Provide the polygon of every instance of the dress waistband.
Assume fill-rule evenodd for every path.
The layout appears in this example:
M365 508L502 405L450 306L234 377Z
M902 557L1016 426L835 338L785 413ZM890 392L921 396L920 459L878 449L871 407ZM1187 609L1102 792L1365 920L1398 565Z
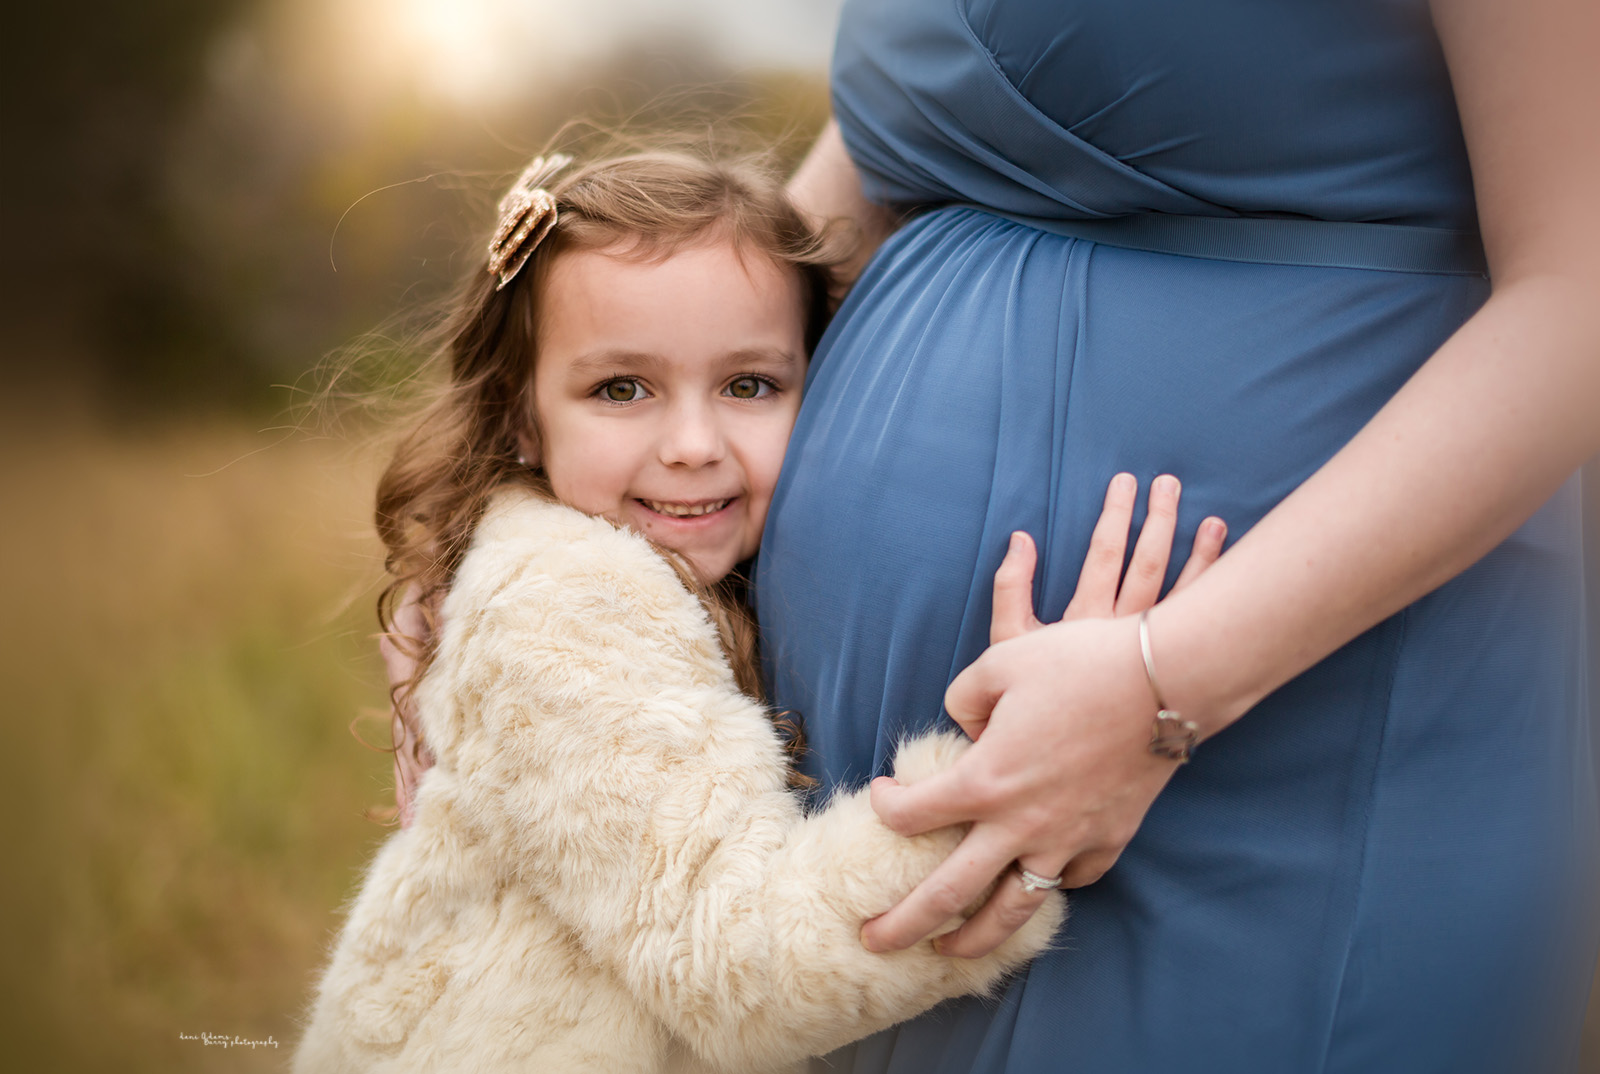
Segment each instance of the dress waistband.
M1145 213L1103 219L1081 220L1026 216L969 203L955 203L942 208L967 208L1067 237L1131 249L1226 261L1488 277L1487 265L1478 232L1401 225L1328 221L1300 218L1208 217Z

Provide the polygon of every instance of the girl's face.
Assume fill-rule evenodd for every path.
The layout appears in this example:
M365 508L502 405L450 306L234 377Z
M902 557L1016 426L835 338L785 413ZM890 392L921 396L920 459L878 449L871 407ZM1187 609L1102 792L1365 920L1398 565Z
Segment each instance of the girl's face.
M721 239L688 247L660 261L635 261L600 250L560 254L545 278L532 390L538 442L528 441L524 450L541 461L556 496L568 505L627 526L686 557L703 582L716 582L756 550L799 403L806 363L801 283L796 273L756 253L741 254L731 242Z

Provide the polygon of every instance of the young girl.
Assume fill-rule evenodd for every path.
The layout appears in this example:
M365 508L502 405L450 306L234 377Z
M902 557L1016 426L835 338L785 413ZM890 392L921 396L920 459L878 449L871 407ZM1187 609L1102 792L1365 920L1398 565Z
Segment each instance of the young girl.
M892 906L956 847L959 828L902 839L878 822L862 790L803 816L779 734L760 701L753 629L730 572L755 552L826 305L827 255L771 177L747 165L649 153L566 170L565 158L535 161L504 201L487 272L471 286L449 330L450 387L399 450L380 484L378 517L396 593L411 592L431 615L414 695L422 736L437 760L416 791L414 821L380 849L338 940L296 1058L297 1071L761 1071L781 1068L918 1013L947 997L984 990L1047 945L1065 910L1049 879L1019 875L1043 902L1030 922L990 957L947 959L928 943L887 956L867 953L857 936L862 922ZM996 582L996 638L1031 628L1031 544L1019 536ZM1093 579L1114 598L1133 493L1115 484ZM965 746L957 735L910 741L898 755L895 778L908 783L946 768ZM1175 489L1146 527L1134 561L1165 566ZM1203 531L1186 576L1215 559L1221 533Z

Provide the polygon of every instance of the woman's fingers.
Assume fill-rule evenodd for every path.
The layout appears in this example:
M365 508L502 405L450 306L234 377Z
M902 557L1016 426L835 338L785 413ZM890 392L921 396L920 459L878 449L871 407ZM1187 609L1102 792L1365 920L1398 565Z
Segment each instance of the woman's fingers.
M980 824L974 826L955 851L931 873L904 899L889 911L867 922L861 930L861 941L868 950L881 952L904 949L911 946L960 915L1011 862L1015 853L1001 837L998 829Z
M1171 556L1182 486L1174 475L1160 475L1151 484L1146 516L1124 573L1123 564L1137 493L1137 479L1127 472L1112 478L1073 597L1066 609L1063 620L1133 615L1154 605L1159 598ZM1209 517L1198 530L1188 559L1174 588L1189 584L1220 557L1228 530L1220 518Z
M1175 532L1181 488L1177 478L1168 473L1156 477L1150 487L1146 516L1115 602L1115 614L1121 616L1143 611L1156 603L1165 577Z
M399 605L395 607L392 619L392 626L395 632L407 637L419 640L425 637L429 631L428 621L415 589L408 589Z
M1005 686L990 673L995 663L987 655L995 650L991 647L972 664L960 672L947 688L944 699L945 711L975 742L979 738Z
M427 636L429 628L426 617L413 589L394 610L390 632L379 635L379 646L391 690L396 802L401 827L408 827L412 819L415 790L423 774L435 761L422 739L411 694L412 679L416 676L418 647Z
M938 952L954 957L979 958L991 952L1025 924L1050 896L1050 889L1028 889L1017 869L1011 869L1001 876L994 891L982 908L957 929L935 940ZM1028 866L1037 876L1052 877L1058 875L1061 869L1042 866L1031 861Z
M1220 558L1227 533L1227 526L1222 519L1212 516L1202 522L1197 532L1190 555L1173 588L1174 593L1192 582Z
M429 632L427 620L413 590L409 590L403 599L394 609L388 631L379 635L379 647L389 682L392 691L411 681L417 671L417 655Z
M415 675L416 661L407 648L396 642L393 634L385 633L378 636L378 643L386 674L391 688L397 687L411 679Z
M1122 847L1115 848L1103 848L1081 854L1074 858L1062 873L1063 887L1069 889L1087 886L1100 880L1116 862L1120 856Z
M1063 615L1064 620L1108 617L1113 614L1122 574L1125 553L1138 487L1136 478L1131 473L1119 473L1109 483L1101 514L1094 528L1075 592Z
M409 827L413 816L414 794L416 783L422 773L417 769L414 741L410 728L397 705L392 714L392 738L394 745L393 757L397 814L401 828Z
M912 836L974 819L976 811L964 786L962 774L954 767L937 775L910 785L901 784L890 776L879 777L870 784L871 806L886 826L901 835Z
M991 645L1043 626L1033 613L1033 585L1037 554L1033 539L1022 530L1012 534L1007 553L995 575L991 624Z
M408 827L412 818L415 793L423 774L434 764L434 758L421 737L414 705L409 690L397 690L394 696L392 715L392 733L396 802L400 827Z

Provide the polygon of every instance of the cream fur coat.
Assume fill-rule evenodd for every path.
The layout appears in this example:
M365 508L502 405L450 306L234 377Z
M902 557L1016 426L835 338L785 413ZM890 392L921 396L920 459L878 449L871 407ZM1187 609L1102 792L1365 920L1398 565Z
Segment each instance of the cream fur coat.
M982 992L1046 946L1065 909L1057 897L991 957L971 961L937 956L926 941L905 952L871 955L858 942L860 923L890 907L950 852L963 832L953 828L909 839L893 835L876 818L863 791L842 795L809 817L785 786L785 754L765 712L736 689L712 625L669 566L637 535L518 491L500 495L481 523L448 598L438 656L416 693L420 723L438 762L419 784L413 825L392 835L372 863L323 976L295 1063L298 1074L349 1072L753 1072L783 1069L964 993ZM924 737L901 748L895 774L908 783L948 766L966 745L959 735Z

